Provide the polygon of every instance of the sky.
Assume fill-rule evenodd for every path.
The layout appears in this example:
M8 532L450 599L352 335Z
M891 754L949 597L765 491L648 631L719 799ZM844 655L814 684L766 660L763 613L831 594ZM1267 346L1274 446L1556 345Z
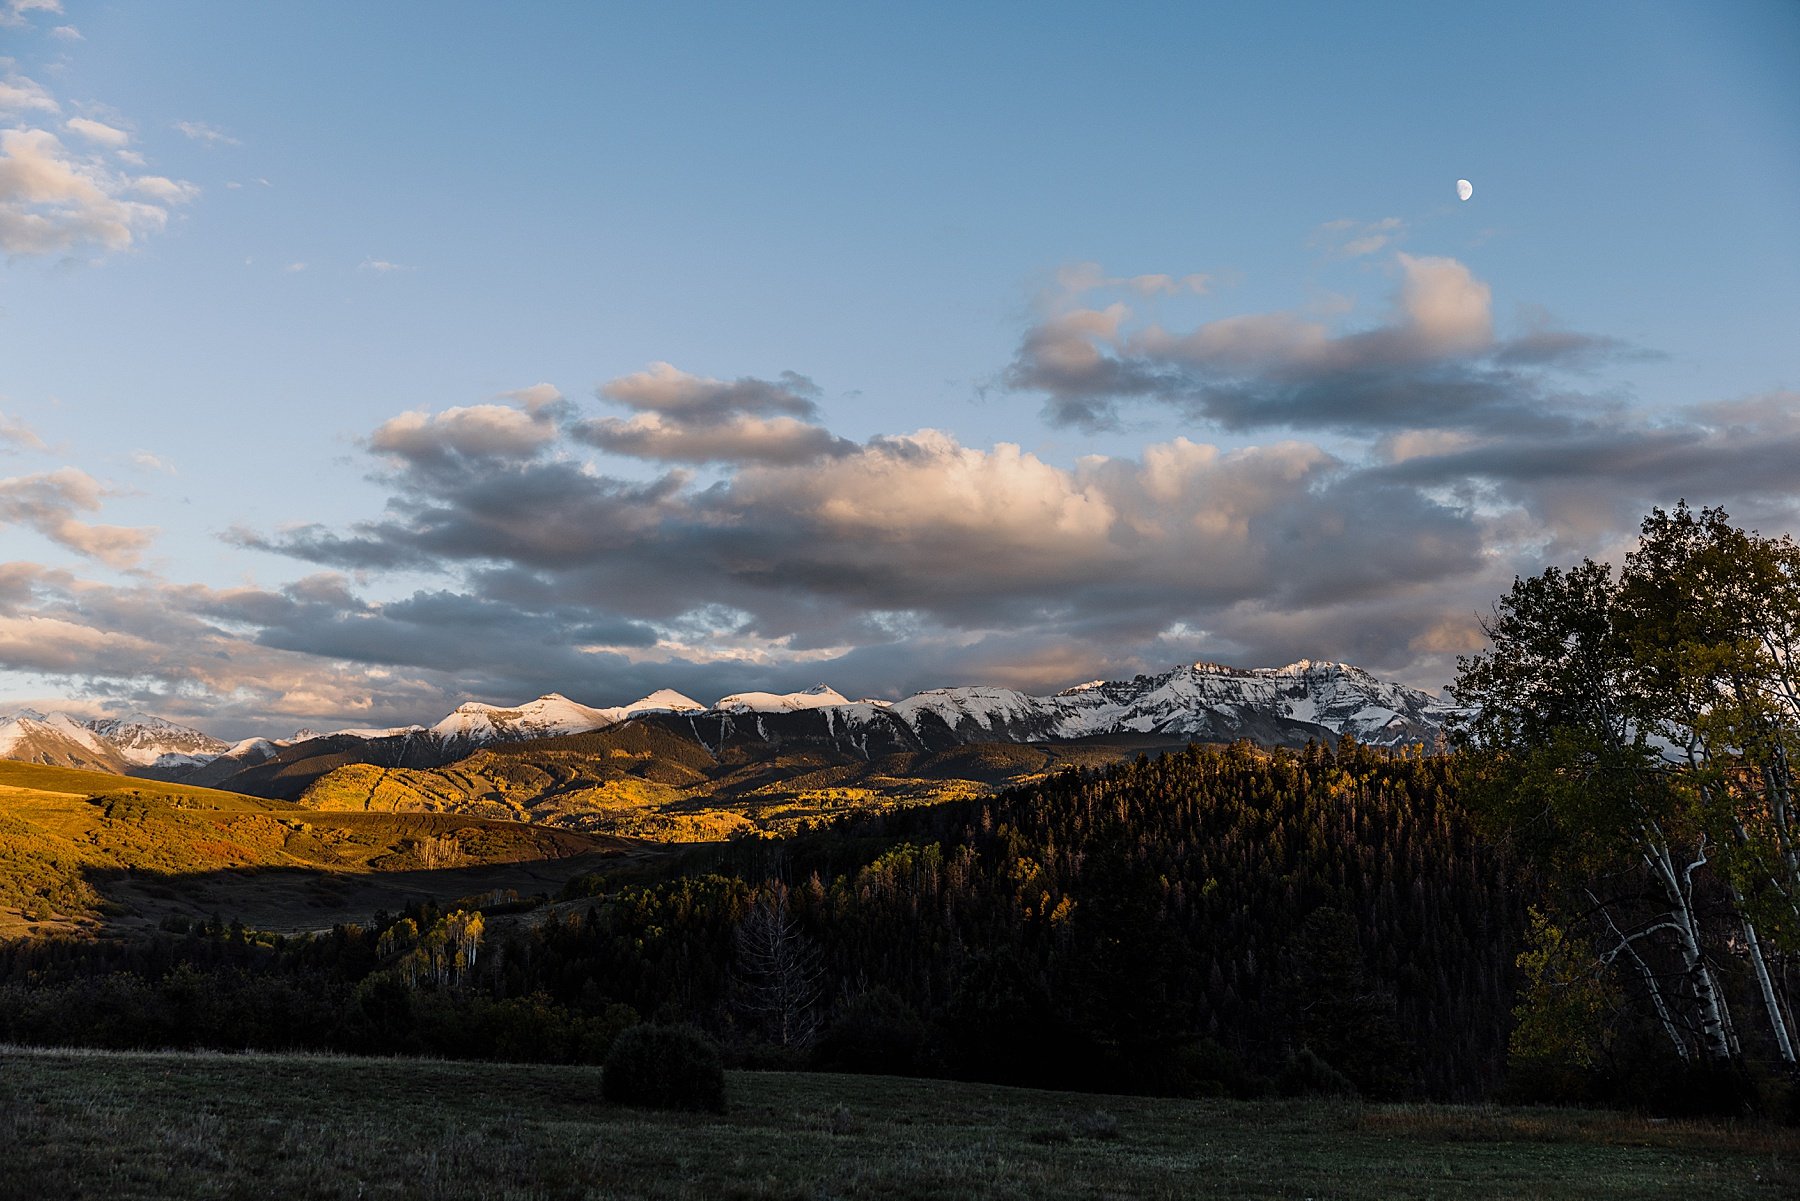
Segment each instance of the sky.
M1687 498L1771 535L1800 530L1800 6L1788 2L1409 4L229 4L0 0L0 710L153 711L224 736L431 721L464 700L512 704L552 691L604 706L671 686L699 699L825 683L856 697L983 682L1043 691L1205 659L1248 667L1337 659L1434 691L1481 642L1480 619L1517 574L1625 551L1648 509Z

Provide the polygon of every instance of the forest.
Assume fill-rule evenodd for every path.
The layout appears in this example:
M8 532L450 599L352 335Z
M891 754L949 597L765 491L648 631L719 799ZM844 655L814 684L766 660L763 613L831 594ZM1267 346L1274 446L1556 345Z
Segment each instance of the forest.
M1538 1100L1795 1118L1794 998L1800 877L1789 770L1797 730L1792 641L1800 631L1800 557L1791 541L1765 539L1685 506L1646 519L1643 541L1618 574L1592 562L1518 581L1488 621L1489 648L1463 661L1455 692L1468 714L1448 753L1315 744L1300 750L1202 746L1102 769L1077 767L1001 794L822 822L780 838L745 836L575 879L557 897L425 902L308 938L261 934L223 916L129 941L37 938L0 945L0 1041L67 1045L302 1049L532 1062L601 1062L622 1032L642 1022L698 1026L739 1066L879 1072L1154 1095L1255 1097L1329 1092L1391 1098Z

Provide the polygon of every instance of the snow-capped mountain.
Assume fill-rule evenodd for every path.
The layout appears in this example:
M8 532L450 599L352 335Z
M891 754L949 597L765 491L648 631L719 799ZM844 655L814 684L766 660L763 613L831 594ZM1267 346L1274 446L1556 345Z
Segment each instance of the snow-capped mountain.
M593 709L554 692L512 709L472 702L466 703L424 732L439 742L480 744L531 739L586 732L611 727L640 714L702 711L705 707L673 690L663 689L626 706ZM357 736L380 737L413 732L419 727L379 732L339 731Z
M130 763L120 750L78 720L65 713L44 714L35 710L25 709L0 719L0 758L40 764L123 773Z
M0 758L121 773L150 768L173 771L200 766L230 749L226 743L189 727L147 714L134 713L118 718L84 719L62 712L44 713L28 709L0 718Z
M122 717L90 720L84 724L97 735L117 748L127 761L135 765L168 768L199 765L230 751L230 745L198 730L151 715L135 712Z
M1350 734L1366 744L1384 746L1431 740L1453 708L1427 693L1380 679L1349 664L1304 660L1279 668L1239 669L1201 662L1154 676L1139 676L1128 682L1092 682L1042 700L1054 717L1049 736L1065 738L1124 733L1157 733L1212 740L1250 736L1263 727L1292 725L1337 735Z
M298 733L289 739L251 738L230 746L193 729L142 714L92 721L26 710L0 720L0 757L144 775L278 796L301 787L320 772L349 763L416 768L445 766L487 745L606 730L636 720L697 742L710 753L757 754L804 747L867 758L898 752L940 751L968 744L1130 737L1155 743L1222 742L1245 738L1266 744L1295 746L1348 734L1371 746L1432 745L1453 707L1428 693L1381 679L1349 664L1303 660L1285 667L1242 669L1201 662L1121 681L1094 681L1043 697L993 685L935 689L895 702L852 700L824 684L794 693L739 692L707 707L678 692L662 689L628 705L596 709L555 693L513 707L467 702L433 725Z
M713 749L750 739L777 744L825 742L866 755L988 742L1030 742L1102 737L1147 736L1174 742L1251 740L1292 746L1348 734L1369 745L1432 744L1452 707L1428 693L1383 680L1349 664L1302 661L1280 668L1240 669L1203 662L1125 681L1094 681L1045 697L992 686L934 689L891 703L851 701L823 685L797 694L739 693L667 727L686 730Z
M720 700L712 707L713 711L739 713L743 712L778 713L847 706L853 702L825 684L819 684L804 691L784 694L775 694L767 692L747 692L729 695Z

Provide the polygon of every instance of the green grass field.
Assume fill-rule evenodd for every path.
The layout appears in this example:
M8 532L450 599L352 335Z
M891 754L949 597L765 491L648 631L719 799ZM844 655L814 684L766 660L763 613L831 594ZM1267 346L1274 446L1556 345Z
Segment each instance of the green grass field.
M0 1198L440 1198L444 1199L960 1197L1504 1198L1791 1198L1800 1194L1800 1130L1677 1123L1584 1112L1297 1102L1178 1101L1097 1096L874 1077L735 1072L729 1079L730 1113L722 1118L638 1112L600 1103L597 1069L314 1057L136 1054L0 1049Z

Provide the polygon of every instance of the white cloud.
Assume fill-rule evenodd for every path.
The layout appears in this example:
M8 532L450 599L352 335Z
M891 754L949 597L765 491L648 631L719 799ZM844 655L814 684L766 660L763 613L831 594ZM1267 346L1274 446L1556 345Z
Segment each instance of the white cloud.
M222 145L237 146L242 144L240 140L216 128L201 122L182 121L175 123L174 128L192 140L211 146Z
M99 121L83 117L69 119L65 124L66 128L90 141L112 149L124 148L130 141L130 133Z
M513 400L534 415L551 406L560 404L565 398L562 392L555 386L545 381L522 388L500 393L499 398Z
M304 261L295 261L290 263L283 269L289 273L299 273L307 270L308 264Z
M47 90L33 80L8 70L0 80L0 113L15 114L35 112L54 113L60 111L60 106Z
M0 130L0 250L11 255L50 254L89 245L110 251L129 250L140 236L163 229L169 217L168 205L192 198L191 186L157 177L134 177L115 171L99 158L72 153L52 132L36 129ZM139 190L152 197L148 202L126 198Z
M154 539L155 529L92 524L76 519L74 513L98 511L107 492L101 483L77 468L66 467L50 472L0 479L0 522L32 528L55 543L114 568L133 567L143 549Z
M200 190L198 186L184 181L175 181L162 176L147 176L136 177L131 184L133 190L166 204L186 203L198 197Z
M467 458L507 459L532 457L556 438L556 428L543 409L527 412L510 406L487 404L450 409L433 416L418 412L403 413L383 423L369 438L370 449L413 462L435 461L451 455Z
M171 475L179 474L178 470L172 464L150 451L140 449L132 452L130 456L131 462L136 466L147 471L153 471Z
M50 36L63 40L74 41L86 40L77 27L70 25L61 25L51 28Z
M52 15L61 15L63 11L60 0L0 0L0 26L17 27L27 24L27 14L37 12Z
M0 412L0 444L9 445L14 448L37 451L48 450L47 445L40 436L19 418Z
M1361 222L1349 219L1339 219L1320 225L1312 240L1313 245L1324 243L1334 255L1347 258L1362 257L1379 252L1404 236L1406 225L1400 218L1390 217L1372 222Z
M365 258L358 266L358 270L367 271L381 274L410 271L416 269L411 267L385 260L370 258Z
M1494 340L1490 286L1476 279L1464 263L1445 257L1416 257L1401 253L1396 256L1404 276L1398 304L1423 347L1436 354L1466 353L1486 348Z

